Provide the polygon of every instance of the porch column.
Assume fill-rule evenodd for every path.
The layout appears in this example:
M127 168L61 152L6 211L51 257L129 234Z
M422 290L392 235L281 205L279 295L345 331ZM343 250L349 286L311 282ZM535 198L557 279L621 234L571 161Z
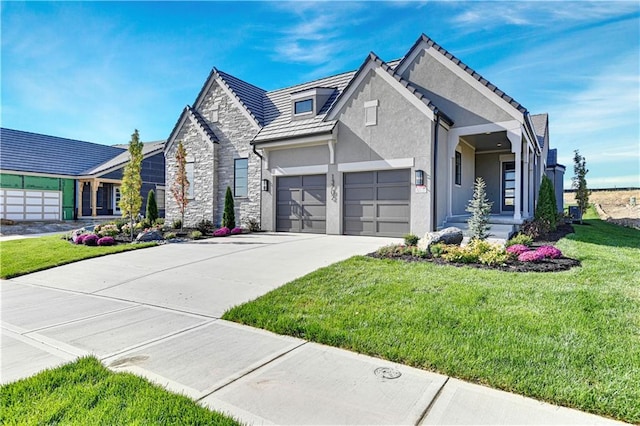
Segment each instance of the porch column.
M95 179L91 181L91 204L92 216L95 217L97 216L97 195L99 183Z
M77 217L82 217L83 213L83 205L82 200L84 184L86 182L82 181L78 181L78 208Z
M536 194L535 177L536 170L535 163L533 147L530 147L529 154L529 199L528 204L530 207L529 216L532 216L532 214L535 210L535 198Z
M521 210L522 212L522 190L521 186L522 178L522 132L521 127L517 129L507 131L507 136L511 144L511 149L515 156L515 189L514 212L514 220L521 221L522 217Z
M530 175L529 160L529 152L527 144L525 143L526 148L522 150L525 150L523 157L522 155L523 165L523 170L525 173L522 190L522 194L526 196L523 205L523 211L524 217L529 217L529 195L530 193L529 188L530 178L529 180Z

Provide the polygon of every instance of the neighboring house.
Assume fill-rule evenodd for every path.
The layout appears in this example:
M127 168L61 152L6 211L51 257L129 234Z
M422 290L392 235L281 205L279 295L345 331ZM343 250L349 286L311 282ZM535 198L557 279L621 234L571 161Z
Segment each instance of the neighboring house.
M546 114L536 116L423 34L400 61L385 62L371 52L357 71L348 72L274 91L264 90L214 68L193 104L184 109L165 146L167 188L175 181L175 150L180 141L187 150L187 173L190 184L190 200L185 213L185 224L192 225L205 218L221 224L226 186L234 190L237 221L259 220L263 230L359 235L398 236L411 232L418 235L464 220L476 177L485 178L489 200L493 201L492 220L512 227L533 215L540 180L545 171L549 141ZM180 217L175 199L170 195L166 201L168 219Z
M124 167L129 160L128 145L110 146L3 128L0 131L0 214L2 218L14 220L71 220L81 218L120 216L118 205L120 188ZM143 153L141 194L143 198L142 214L145 210L147 193L151 188L156 191L160 216L164 215L164 141L144 143Z

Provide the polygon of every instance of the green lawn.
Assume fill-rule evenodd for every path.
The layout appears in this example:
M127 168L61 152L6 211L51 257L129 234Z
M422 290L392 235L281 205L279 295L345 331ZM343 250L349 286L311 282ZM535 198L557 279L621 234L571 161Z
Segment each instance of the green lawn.
M93 247L81 245L75 245L63 239L59 236L47 236L45 237L29 238L0 242L0 278L6 279L49 268L81 260L120 252L148 247L157 245L154 243L128 244L120 244L115 246Z
M88 357L52 370L47 370L29 378L0 387L0 424L6 425L29 424L62 424L117 425L135 424L142 425L160 424L191 425L240 425L235 420L218 413L210 411L198 405L187 397L171 393L136 376L128 373L114 373L105 368L96 358Z
M557 246L567 255L582 260L582 267L559 273L516 273L358 257L323 268L288 284L254 301L232 309L224 315L226 319L406 364L551 402L635 423L640 421L640 231L620 227L591 218L582 225L575 225L576 233L558 242Z

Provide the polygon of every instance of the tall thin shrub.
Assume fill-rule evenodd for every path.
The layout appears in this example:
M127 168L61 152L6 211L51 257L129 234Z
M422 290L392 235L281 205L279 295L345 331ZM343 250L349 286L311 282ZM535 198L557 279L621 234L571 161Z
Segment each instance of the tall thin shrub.
M489 224L490 213L493 203L489 201L486 195L486 185L484 181L481 177L477 177L474 186L473 198L469 202L466 211L471 213L471 217L467 221L470 234L472 239L483 240L490 236L488 231L492 228Z
M223 214L223 227L231 229L235 228L235 214L234 201L232 191L230 187L227 187L225 195L224 209Z
M538 201L535 210L534 216L536 220L542 220L548 222L551 232L557 229L557 219L558 213L555 193L552 182L547 176L543 176L539 192Z
M152 225L158 218L158 209L154 190L150 190L147 195L146 214L146 220L147 218Z

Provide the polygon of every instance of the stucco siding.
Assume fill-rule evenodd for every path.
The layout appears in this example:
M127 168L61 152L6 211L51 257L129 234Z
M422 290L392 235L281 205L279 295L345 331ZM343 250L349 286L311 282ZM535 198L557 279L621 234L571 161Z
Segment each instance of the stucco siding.
M290 167L294 167L318 165L324 165L329 163L329 149L327 143L320 145L307 147L293 148L281 150L273 150L268 153L268 160L269 168L273 170L274 169Z
M488 153L484 154L480 153L475 158L476 176L482 177L486 184L486 189L487 199L493 203L491 213L498 214L500 213L501 205L501 171L500 154L496 153Z
M433 122L413 105L399 92L380 76L371 71L359 86L350 100L339 113L338 138L335 149L336 164L396 159L413 159L414 164L411 170L411 206L410 210L411 224L411 232L421 236L431 228L433 220L431 207L432 191L431 185L432 155L432 142ZM378 100L376 125L365 125L365 102ZM425 181L427 192L416 193L415 188L415 173L417 169L425 171ZM342 176L336 176L337 185L341 185ZM328 230L331 223L327 222Z
M420 89L434 104L454 121L456 127L460 127L512 120L512 116L450 70L423 50L403 73L403 77Z
M452 163L450 179L454 182L452 186L452 214L457 215L466 214L466 208L473 195L474 183L476 175L475 164L475 151L467 145L459 142L457 150L461 152L462 156L462 162L461 185L456 185L454 180L455 172L455 167L454 158L449 159Z

